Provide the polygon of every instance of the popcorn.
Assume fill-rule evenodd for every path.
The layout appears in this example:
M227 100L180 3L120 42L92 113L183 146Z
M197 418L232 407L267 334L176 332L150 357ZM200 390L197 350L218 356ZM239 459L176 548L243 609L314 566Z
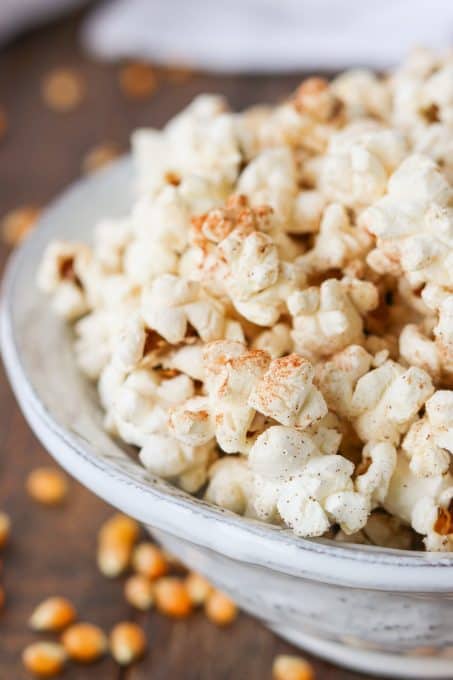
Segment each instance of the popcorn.
M363 339L363 315L377 306L378 302L377 290L373 284L369 282L345 278L341 281L330 279L323 282L320 287L313 287L292 293L288 300L288 307L293 319L293 338L296 350L302 354L307 353L311 356L318 357L329 356L351 344L361 343Z
M204 497L207 501L241 515L251 516L255 516L253 504L253 482L252 475L245 457L235 456L229 456L219 460L210 468L209 477L209 483Z
M293 344L291 336L291 330L289 325L284 323L278 323L270 329L261 332L255 337L252 344L252 348L266 351L273 358L277 358L291 353L293 348Z
M271 149L267 149L260 153L245 169L240 176L238 182L239 193L244 194L248 197L252 206L257 207L268 204L274 211L278 219L283 223L287 222L290 218L294 201L297 191L296 169L292 155L287 147L277 147Z
M225 320L223 304L207 296L203 298L199 284L170 274L164 274L155 279L152 284L144 289L142 295L141 312L148 327L154 330L171 344L182 342L186 337L190 324L195 330L200 338L205 342L221 338L225 327Z
M150 129L137 130L133 135L132 142L138 180L138 188L141 193L156 192L167 182L177 182L186 175L197 175L210 180L224 191L229 189L236 180L241 160L241 155L232 115L227 113L225 101L220 97L209 95L200 95L184 111L177 116L161 131Z
M410 468L409 460L403 455L399 454L397 458L397 464L390 483L384 506L389 513L399 518L411 526L424 537L424 542L427 550L446 551L452 551L451 528L449 524L449 508L453 493L453 479L450 473L426 477L421 477L414 475Z
M397 444L402 434L406 432L420 409L434 391L430 376L424 371L416 367L406 369L394 361L388 360L383 364L359 378L355 387L351 402L351 410L354 415L352 421L355 429L362 441L384 440Z
M49 295L56 311L74 326L74 358L84 374L96 383L108 433L137 448L140 462L152 474L227 510L292 529L297 535L404 549L418 548L418 533L428 550L453 550L453 292L453 56L418 50L393 74L381 78L366 70L352 70L331 81L315 77L304 80L292 96L277 106L263 106L232 114L221 97L200 96L161 130L140 130L132 137L138 194L128 215L101 220L94 228L92 246L58 241L47 246L38 274L40 289Z
M418 420L411 426L402 443L401 448L410 461L410 470L418 477L432 477L445 474L449 471L453 449L453 390L440 390L435 392L431 398L425 402L426 415Z
M142 463L152 474L157 475L169 481L190 493L195 493L206 483L209 468L216 459L215 446L211 443L197 447L182 444L172 437L163 433L152 433L148 438L139 455Z
M367 209L361 216L362 225L377 237L377 249L371 252L368 257L369 265L380 273L388 272L397 275L404 273L413 287L431 283L448 288L453 286L453 209L451 205L453 198L452 189L433 161L421 155L412 155L403 162L390 179L387 194Z
M366 442L381 441L397 444L402 434L406 432L420 409L435 390L429 376L425 371L416 367L405 368L396 362L388 360L371 370L372 358L364 349L358 346L351 346L320 367L318 378L319 385L330 409L344 417L349 418L361 440Z
M116 220L108 219L104 219L95 226L94 233L94 243L93 248L94 256L104 271L108 273L121 273L123 270L123 260L124 254L132 239L132 231L131 224L129 219L122 219Z
M199 446L205 444L214 438L214 427L210 415L210 406L208 397L196 396L171 410L169 416L169 428L178 441L193 446Z
M363 461L366 465L366 469L364 473L357 476L355 484L356 489L363 495L369 497L373 507L381 506L384 502L387 494L391 478L396 467L397 453L394 446L385 442L376 441L367 443L364 448L362 453Z
M270 358L265 352L258 350L248 350L242 343L229 341L218 341L206 344L204 352L205 385L210 401L212 418L215 424L215 435L220 448L227 453L246 453L249 447L247 437L252 425L255 415L255 409L247 403L254 386L263 375L269 366Z
M346 106L346 111L348 118L352 119L372 117L376 117L385 120L389 117L391 110L391 97L385 82L369 70L363 69L354 69L345 72L334 79L331 86L332 90Z
M254 387L248 399L248 405L263 414L284 425L305 428L322 418L327 412L327 406L320 392L313 384L314 370L311 364L305 359L296 354L292 354L281 358L274 359L261 379Z
M320 272L335 268L342 269L355 260L363 259L371 248L372 242L370 235L362 229L352 225L346 210L340 203L332 203L325 209L314 246L309 252L297 258L297 262L307 273Z
M407 153L403 136L398 132L383 128L370 121L360 121L351 124L331 137L327 153L324 160L320 182L323 192L330 200L339 202L352 208L362 208L378 200L385 192L389 176L401 162Z
M92 258L90 249L83 244L71 243L60 241L56 241L49 244L43 256L38 273L38 286L43 292L52 295L52 304L57 313L69 321L73 321L87 312L90 307L86 287L87 281L91 273Z

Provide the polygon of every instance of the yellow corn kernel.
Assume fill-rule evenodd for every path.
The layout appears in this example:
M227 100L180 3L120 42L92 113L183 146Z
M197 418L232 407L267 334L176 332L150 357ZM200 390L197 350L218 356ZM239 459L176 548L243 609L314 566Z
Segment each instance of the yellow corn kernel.
M39 217L41 211L38 207L31 205L23 205L7 213L1 220L1 230L3 239L9 246L16 246L24 240L34 228Z
M136 608L144 611L149 609L154 604L154 587L151 581L138 573L129 577L126 581L124 587L124 592L127 602Z
M83 80L78 72L67 68L57 68L47 74L42 84L42 95L45 102L49 108L56 112L62 113L74 110L80 103L83 98L85 88Z
M165 615L175 618L185 618L192 612L192 603L185 585L183 581L174 577L164 577L155 582L155 599L158 610Z
M40 467L32 471L28 476L26 483L26 487L29 494L33 499L40 503L48 505L56 505L61 503L67 495L68 487L66 476L56 468L48 467Z
M111 578L115 578L124 572L127 568L129 564L132 552L132 546L125 542L109 543L103 543L101 542L98 548L97 559L98 568L104 576Z
M87 174L92 173L108 165L120 155L120 151L116 145L112 143L106 143L96 146L88 151L83 160L82 168L83 172Z
M312 666L304 659L298 656L280 655L275 658L273 665L273 680L314 680L314 671Z
M121 513L116 513L101 526L98 537L100 542L107 543L124 542L132 545L138 538L140 530L137 522L133 519Z
M122 67L119 73L119 82L122 92L128 97L134 99L144 99L150 96L155 90L157 86L157 78L154 69L149 64L138 62L132 62Z
M185 583L186 588L192 603L195 606L199 606L203 605L213 590L213 586L201 575L195 572L191 572L186 578Z
M104 633L99 627L89 623L76 623L69 627L63 634L61 639L64 647L69 657L74 660L85 663L89 663L94 661L101 657L107 650L108 645L106 637Z
M4 547L9 539L11 524L9 516L5 512L0 512L0 549Z
M40 641L27 646L24 650L22 654L23 663L26 669L33 674L39 677L51 677L57 675L63 670L67 657L66 653L62 645L54 642Z
M222 626L227 625L233 622L237 616L237 608L234 602L223 593L215 589L208 597L205 603L205 613L210 620L216 624Z
M142 542L134 550L132 558L132 566L136 572L150 579L156 579L166 574L168 570L168 564L162 551L156 546L149 542Z
M40 603L33 612L29 622L31 628L37 631L60 631L74 621L76 617L76 610L70 601L65 598L55 596L47 599Z
M145 634L141 627L134 623L130 622L121 622L114 627L110 636L110 649L113 657L119 664L125 666L130 664L142 656L143 656L147 646Z

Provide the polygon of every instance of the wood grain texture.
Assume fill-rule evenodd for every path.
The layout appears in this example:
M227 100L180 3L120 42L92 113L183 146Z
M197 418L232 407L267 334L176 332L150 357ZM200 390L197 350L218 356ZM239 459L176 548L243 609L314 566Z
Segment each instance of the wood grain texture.
M63 676L69 680L143 680L151 678L155 680L270 680L272 660L277 653L298 653L244 613L233 626L224 630L217 629L199 613L188 621L173 623L154 613L144 616L132 612L122 598L120 582L107 580L100 576L95 565L96 530L112 509L73 481L65 507L58 509L37 507L24 491L24 480L30 469L49 462L47 455L30 432L15 403L3 373L0 377L0 506L9 512L13 521L13 539L5 553L2 579L9 601L0 618L0 680L21 680L28 677L21 665L20 654L24 646L36 638L27 628L27 620L34 605L47 595L58 594L68 596L76 605L82 618L98 623L107 630L120 619L132 618L142 623L147 631L150 649L146 659L127 671L122 671L108 658L91 667L70 667ZM44 205L70 182L79 176L83 157L94 145L107 141L115 142L126 150L130 131L140 125L161 125L200 92L222 92L236 109L256 102L277 100L297 84L301 77L273 77L195 76L179 86L162 80L153 98L141 103L126 100L118 88L118 68L93 62L80 52L76 39L78 26L84 15L79 15L23 37L0 54L0 106L6 110L9 122L8 136L0 142L0 214L25 203ZM40 85L45 73L57 66L77 67L86 82L86 96L81 107L72 113L58 114L50 111L41 100ZM338 669L327 663L313 659L317 680L368 680L365 676ZM0 268L8 255L5 245L0 245Z

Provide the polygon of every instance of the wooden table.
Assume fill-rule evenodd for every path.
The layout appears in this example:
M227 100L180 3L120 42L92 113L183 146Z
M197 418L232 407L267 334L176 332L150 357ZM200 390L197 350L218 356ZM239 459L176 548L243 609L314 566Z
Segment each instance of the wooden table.
M123 672L108 658L91 667L70 667L63 676L68 679L187 680L264 680L271 677L272 660L276 654L297 652L247 615L242 615L233 626L225 630L217 629L199 613L186 621L173 623L157 614L138 615L123 601L120 582L107 580L98 573L95 563L96 530L112 509L74 481L64 508L53 509L36 506L24 492L24 478L37 465L49 463L49 458L27 427L2 373L0 377L0 506L10 513L13 523L12 541L5 553L2 579L8 596L7 606L0 616L0 680L18 680L28 677L21 665L20 656L22 648L36 638L27 628L27 620L34 605L45 597L55 594L66 595L75 603L83 618L98 623L107 630L120 619L131 618L142 622L148 635L151 650L144 661ZM200 92L220 92L226 95L234 108L280 98L298 83L299 77L272 77L194 76L186 82L176 85L163 78L154 96L144 102L128 101L118 89L118 67L94 62L82 54L77 44L77 33L83 13L23 37L0 53L0 105L8 113L9 129L7 137L0 142L0 215L22 204L35 203L43 206L79 175L84 154L95 145L105 141L112 141L127 149L129 132L139 125L159 126ZM40 97L40 86L43 76L57 65L78 68L86 83L86 96L81 106L72 113L58 114L49 110ZM313 659L317 680L366 680L365 676L337 669L327 663ZM0 247L0 269L9 254L3 243Z

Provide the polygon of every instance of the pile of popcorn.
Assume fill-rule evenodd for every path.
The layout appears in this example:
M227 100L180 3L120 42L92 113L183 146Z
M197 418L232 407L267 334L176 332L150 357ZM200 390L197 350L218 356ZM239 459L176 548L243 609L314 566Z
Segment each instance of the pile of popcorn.
M238 114L230 111L221 96L201 95L161 130L145 129L134 132L132 143L137 175L137 201L128 217L104 220L95 227L93 245L56 241L47 247L39 272L39 287L51 296L55 310L74 326L76 357L82 371L98 385L107 431L140 449L140 461L152 473L233 512L285 526L304 537L323 536L390 547L412 548L421 537L427 550L453 550L453 337L453 54L439 55L419 49L393 74L380 77L366 70L348 71L330 82L310 77L282 105L255 107Z

